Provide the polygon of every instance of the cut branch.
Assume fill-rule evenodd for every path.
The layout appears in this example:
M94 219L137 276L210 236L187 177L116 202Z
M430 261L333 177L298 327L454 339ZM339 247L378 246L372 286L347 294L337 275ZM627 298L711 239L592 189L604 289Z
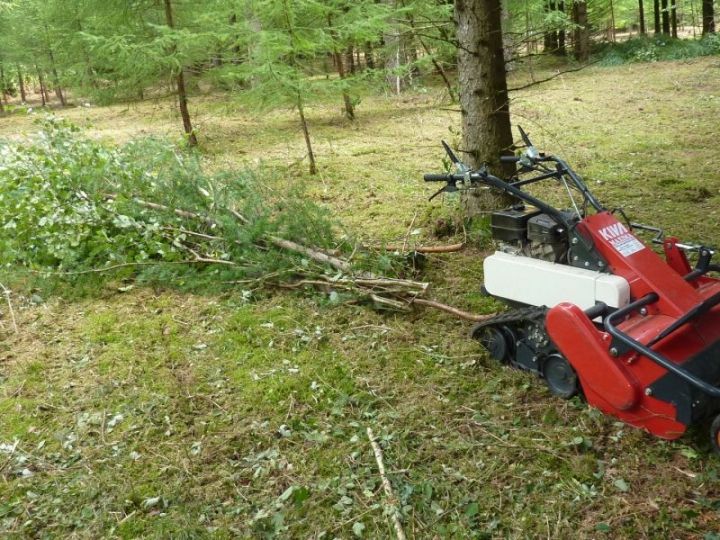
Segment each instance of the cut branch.
M411 301L412 304L415 304L433 308L449 313L459 318L470 321L477 322L482 322L496 315L494 314L480 315L467 312L459 309L436 301L416 298Z
M462 251L467 245L464 243L436 246L417 246L407 250L407 246L391 245L384 246L384 249L388 251L394 251L405 252L407 251L419 253L449 253Z
M387 477L384 464L382 449L376 441L372 429L368 426L367 433L372 447L384 490L391 510L391 517L396 534L398 540L406 540L406 538L402 525L398 508L398 502L393 492L392 487Z

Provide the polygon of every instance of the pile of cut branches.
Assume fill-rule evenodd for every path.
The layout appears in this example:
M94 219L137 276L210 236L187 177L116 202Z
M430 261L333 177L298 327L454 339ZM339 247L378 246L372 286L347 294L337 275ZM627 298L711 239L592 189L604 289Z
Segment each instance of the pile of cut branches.
M405 310L413 303L448 308L422 298L427 292L430 284L405 278L403 257L384 252L362 250L338 229L326 210L309 200L296 185L274 190L261 174L250 170L206 175L196 154L183 153L164 141L147 138L122 147L107 147L84 136L76 126L53 118L41 120L41 132L25 141L0 143L0 259L5 265L72 280L75 276L125 271L135 279L166 283L175 279L195 284L240 285L249 292L262 287L311 288L326 291L331 302L369 300L379 308Z

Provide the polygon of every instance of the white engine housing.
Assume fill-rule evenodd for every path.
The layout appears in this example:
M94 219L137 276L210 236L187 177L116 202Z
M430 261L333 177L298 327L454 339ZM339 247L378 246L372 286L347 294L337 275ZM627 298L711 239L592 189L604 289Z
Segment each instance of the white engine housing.
M585 310L602 302L613 308L623 307L630 302L630 285L623 277L546 261L523 256L497 252L484 260L484 286L491 295L529 305L553 307L562 302L570 302Z

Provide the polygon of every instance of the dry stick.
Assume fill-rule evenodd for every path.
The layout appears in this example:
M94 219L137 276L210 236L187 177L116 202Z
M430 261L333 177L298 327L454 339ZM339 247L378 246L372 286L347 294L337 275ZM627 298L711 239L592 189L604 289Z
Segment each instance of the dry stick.
M346 261L323 252L306 247L291 241L286 240L273 236L268 236L268 240L277 247L303 254L317 262L329 265L343 272L350 273L352 269L351 265ZM231 214L239 221L245 225L249 224L249 220L235 209L228 209Z
M392 509L391 515L398 540L407 540L403 530L397 505L397 501L392 490L390 483L386 475L383 459L382 451L374 436L372 429L368 426L367 432L375 457L385 493Z
M268 236L268 240L277 247L302 254L318 262L329 265L341 271L348 273L352 272L352 266L343 260L309 248L296 243L273 236Z
M96 268L80 271L49 271L27 270L33 274L62 275L80 275L94 273L100 273L126 267L145 266L154 266L160 264L194 264L204 262L194 259L190 260L174 261L133 262L118 264L100 268Z
M185 210L179 209L172 209L164 205L143 200L138 198L134 198L134 201L142 206L152 209L165 211L172 210L172 212L181 217L196 219L203 221L207 224L212 226L217 225L216 221L206 216L203 216L199 214Z
M414 224L417 217L417 211L415 211L411 222L408 228L408 230L404 238L403 243L402 249L400 250L401 252L405 252L409 237L412 232L412 229Z
M478 315L467 312L439 302L417 298L415 298L409 303L416 304L434 308L451 314L459 318L475 322L482 322L496 315L494 314Z
M466 246L466 242L456 244L435 246L419 246L412 248L412 251L418 253L449 253L462 251ZM393 245L388 245L383 248L387 251L397 251L404 252L406 247L405 245L401 246Z
M5 287L1 282L0 287L5 297L10 313L14 331L17 335L19 333L13 308L12 303L10 299L10 290Z

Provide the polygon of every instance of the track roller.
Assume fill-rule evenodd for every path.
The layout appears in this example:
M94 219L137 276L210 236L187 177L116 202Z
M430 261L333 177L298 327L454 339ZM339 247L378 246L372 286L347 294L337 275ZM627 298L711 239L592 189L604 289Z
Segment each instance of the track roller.
M552 354L545 358L543 365L542 373L548 387L553 394L564 399L569 399L578 393L579 387L577 375L572 367L566 359L561 354Z

